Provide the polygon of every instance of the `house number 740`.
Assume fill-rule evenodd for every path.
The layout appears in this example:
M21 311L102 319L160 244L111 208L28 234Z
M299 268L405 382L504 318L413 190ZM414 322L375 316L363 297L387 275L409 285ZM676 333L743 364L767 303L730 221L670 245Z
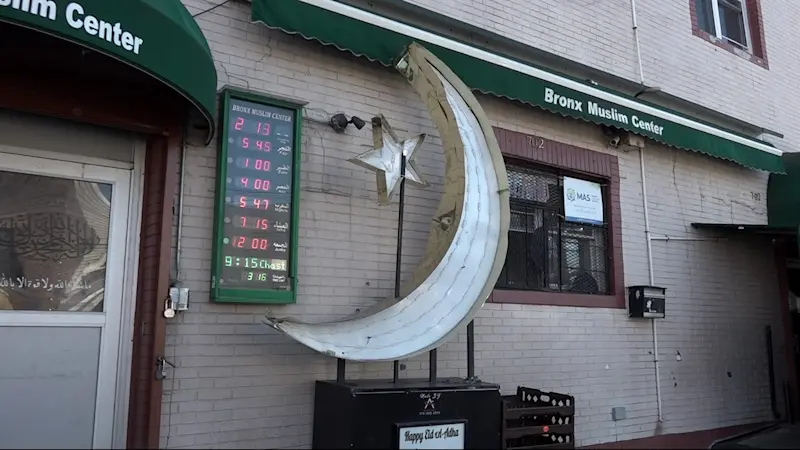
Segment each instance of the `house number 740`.
M535 136L528 136L528 142L531 147L542 149L543 148L545 144L545 140L543 138Z

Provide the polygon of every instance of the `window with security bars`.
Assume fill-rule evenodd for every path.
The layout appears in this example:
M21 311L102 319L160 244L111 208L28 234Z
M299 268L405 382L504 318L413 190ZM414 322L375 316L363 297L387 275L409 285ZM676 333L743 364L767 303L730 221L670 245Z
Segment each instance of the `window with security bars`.
M608 248L608 226L568 222L564 220L563 187L561 174L510 165L507 167L510 192L511 218L507 258L497 284L499 289L531 290L593 294L610 294L609 274L610 254Z

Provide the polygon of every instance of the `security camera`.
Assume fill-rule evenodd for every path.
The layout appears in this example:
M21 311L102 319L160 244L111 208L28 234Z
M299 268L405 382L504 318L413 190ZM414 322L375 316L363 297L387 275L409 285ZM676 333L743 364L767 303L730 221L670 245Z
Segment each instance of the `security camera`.
M618 135L614 136L609 140L609 146L613 148L617 148L619 146L621 139L622 138Z
M344 132L344 131L347 126L349 122L346 116L341 113L337 113L330 118L330 125L336 132L340 133Z
M329 123L332 128L338 133L343 133L347 127L351 122L359 131L365 126L366 122L357 116L353 116L348 120L345 114L341 113L337 113L331 117Z
M352 116L349 122L353 124L358 130L360 130L366 125L365 121L360 118L356 116Z

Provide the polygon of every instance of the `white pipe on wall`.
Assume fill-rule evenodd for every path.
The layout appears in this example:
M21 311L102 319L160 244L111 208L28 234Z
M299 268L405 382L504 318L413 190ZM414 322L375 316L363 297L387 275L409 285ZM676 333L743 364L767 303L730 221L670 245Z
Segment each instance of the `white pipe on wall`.
M640 82L643 85L645 85L645 79L643 71L643 65L642 61L640 43L638 29L638 24L636 8L636 0L630 0L631 5L632 21L632 25L633 33L635 41L635 51L636 49L638 67Z
M644 222L646 242L649 277L649 282L651 286L655 285L654 267L652 252L652 240L649 217L647 195L645 166L643 149L640 148L640 166L642 182L642 193ZM656 390L658 417L658 422L663 422L663 413L661 389L660 376L659 353L657 323L657 319L651 319L653 342L653 358L656 382Z
M177 284L181 283L182 277L182 252L183 248L182 244L183 232L184 204L186 169L186 160L188 144L186 140L186 134L185 132L181 143L182 147L180 165L178 207L178 212L176 221L177 233L176 239L175 268L175 281Z

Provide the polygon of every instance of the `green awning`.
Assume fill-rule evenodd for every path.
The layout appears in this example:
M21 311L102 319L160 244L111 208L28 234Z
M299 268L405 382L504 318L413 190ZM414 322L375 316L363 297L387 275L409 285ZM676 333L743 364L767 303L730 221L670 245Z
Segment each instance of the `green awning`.
M20 25L67 40L115 58L149 74L179 92L194 106L192 113L200 114L209 125L208 140L213 135L215 120L217 79L215 67L207 41L194 19L179 0L82 0L78 2L65 0L0 0L0 20Z
M782 156L786 169L786 174L770 174L767 194L768 222L771 226L796 228L800 227L800 153L786 153Z
M678 148L695 151L714 157L729 160L750 168L782 173L784 169L779 150L767 143L687 117L675 112L641 102L629 96L612 92L428 31L333 0L252 0L252 18L268 27L320 42L388 66L392 65L411 41L417 41L434 53L473 89L488 94L520 101L566 116L623 129Z

